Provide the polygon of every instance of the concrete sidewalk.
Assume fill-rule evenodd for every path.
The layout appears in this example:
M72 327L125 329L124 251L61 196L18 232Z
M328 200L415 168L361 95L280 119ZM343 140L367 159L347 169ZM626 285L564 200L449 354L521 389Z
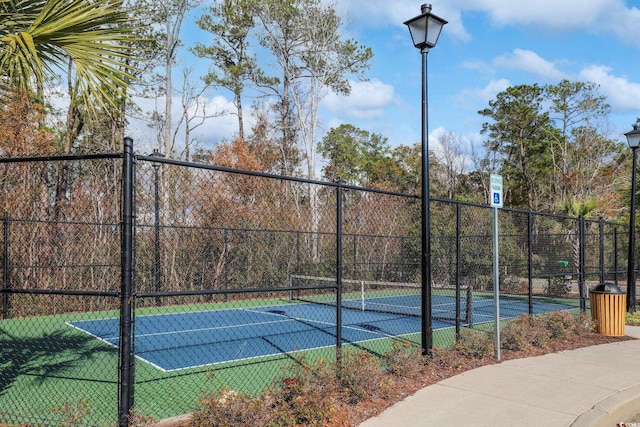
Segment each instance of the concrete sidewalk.
M391 407L381 414L362 423L361 427L478 426L512 426L579 427L594 426L611 427L640 413L640 340L629 340L529 358L512 360L472 370L427 387ZM626 335L640 339L640 327L625 326Z

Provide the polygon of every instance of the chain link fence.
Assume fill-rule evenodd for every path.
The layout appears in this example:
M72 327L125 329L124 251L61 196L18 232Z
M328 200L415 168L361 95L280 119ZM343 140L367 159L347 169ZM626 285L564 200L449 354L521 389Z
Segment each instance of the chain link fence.
M342 182L326 183L132 154L120 154L0 160L2 307L0 326L0 423L55 425L75 416L84 425L126 425L130 414L160 419L188 413L197 408L199 398L223 388L259 395L281 376L284 368L302 357L332 359L347 345L383 354L398 339L421 347L421 293L420 202L417 196L355 187ZM588 286L624 277L627 252L627 227L600 221L503 209L499 210L501 317L505 320L521 314L570 309L586 309ZM462 330L493 322L492 208L434 199L431 205L432 332L435 346L450 346Z

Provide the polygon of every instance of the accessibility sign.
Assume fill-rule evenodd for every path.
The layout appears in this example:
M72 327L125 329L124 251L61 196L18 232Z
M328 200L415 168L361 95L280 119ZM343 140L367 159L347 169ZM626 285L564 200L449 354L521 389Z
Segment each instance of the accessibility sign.
M501 175L491 174L490 177L490 185L489 200L491 207L502 208L503 206L503 180Z

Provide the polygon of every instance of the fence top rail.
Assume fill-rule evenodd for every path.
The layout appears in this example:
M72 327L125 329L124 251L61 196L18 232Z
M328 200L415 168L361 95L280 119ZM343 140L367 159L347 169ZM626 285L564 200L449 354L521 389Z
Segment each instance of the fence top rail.
M570 220L580 220L581 217L577 216L577 217L561 214L545 212L524 210L525 209L511 208L504 207L499 209L502 211L529 215L530 214L536 216L549 217L557 219ZM491 206L479 203L459 201L460 200L455 200L436 198L430 198L430 200L441 203L446 204L487 209L493 209ZM596 219L583 218L586 223L601 223L605 225L617 227L624 227L628 225L613 221L606 221L602 218Z
M274 174L270 173L232 168L201 163L197 163L164 158L150 155L137 155L135 159L158 164L160 163L183 167L188 167L242 175L273 179L294 182L317 185L328 187L340 187L344 189L353 190L416 199L420 199L419 195L391 191L379 189L350 185L340 180L334 182L315 180L305 178Z
M45 162L68 161L96 160L105 159L115 159L122 158L122 153L102 153L100 154L72 155L61 155L39 156L15 157L0 157L0 163L14 163Z

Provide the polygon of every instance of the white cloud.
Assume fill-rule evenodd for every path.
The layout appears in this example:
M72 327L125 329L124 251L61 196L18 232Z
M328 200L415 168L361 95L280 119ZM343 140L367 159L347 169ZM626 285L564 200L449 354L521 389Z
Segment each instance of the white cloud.
M592 25L600 20L600 18L611 6L620 4L620 0L590 0L586 2L582 0L538 0L534 1L528 0L473 0L468 2L458 1L460 7L478 10L483 10L488 13L495 24L506 26L531 25L544 28L567 29L571 28L584 30L586 25Z
M566 74L556 68L555 64L542 58L536 53L530 50L519 49L515 48L512 53L499 56L493 62L495 66L525 71L549 80L561 80L568 77Z
M464 14L468 12L484 12L488 15L493 25L500 26L526 27L538 31L548 30L566 32L580 31L595 34L614 34L619 39L627 44L640 48L640 10L635 7L628 7L624 0L548 0L433 0L433 13L449 21L445 31L446 36L464 42L469 42L472 38L464 25ZM388 26L401 26L403 22L421 13L419 4L412 0L351 0L336 2L336 8L347 23L354 23L360 27L378 28ZM327 5L333 2L326 0Z
M585 68L580 72L579 77L581 80L593 82L600 86L600 93L607 97L607 101L611 106L613 110L623 111L640 110L640 83L631 82L625 77L616 76L611 74L612 70L610 67L599 65L593 65Z
M384 116L385 108L396 103L396 94L393 86L382 82L376 79L362 82L358 81L351 81L351 92L348 96L338 95L334 93L330 93L322 100L321 105L332 114L338 116L356 119L376 119Z
M476 106L480 104L485 105L491 100L494 99L497 94L507 89L511 84L509 80L505 79L500 79L496 80L491 80L484 88L472 88L463 90L457 97L457 103L461 106L467 107L468 106Z
M339 14L344 18L347 23L353 23L361 27L377 28L390 26L400 27L406 21L421 13L420 3L413 0L349 0L336 2L336 8ZM432 2L433 6L432 13L447 20L446 33L448 37L464 41L470 41L470 36L463 24L459 8L452 7L447 1L440 2L436 0Z
M494 74L494 68L490 65L483 61L477 60L469 60L471 61L466 61L461 64L461 68L464 69L472 70L484 75L490 75Z
M613 33L622 41L629 45L640 48L640 27L637 22L640 22L640 10L635 7L628 9L622 4L618 4L608 10L606 16L608 25Z
M617 38L629 45L640 47L640 28L637 24L640 20L640 11L635 7L628 7L624 0L590 0L586 2L582 0L508 0L453 0L451 7L456 7L463 11L482 11L487 13L494 25L499 26L527 27L539 31L549 30L567 32L579 31L594 34L615 34Z

